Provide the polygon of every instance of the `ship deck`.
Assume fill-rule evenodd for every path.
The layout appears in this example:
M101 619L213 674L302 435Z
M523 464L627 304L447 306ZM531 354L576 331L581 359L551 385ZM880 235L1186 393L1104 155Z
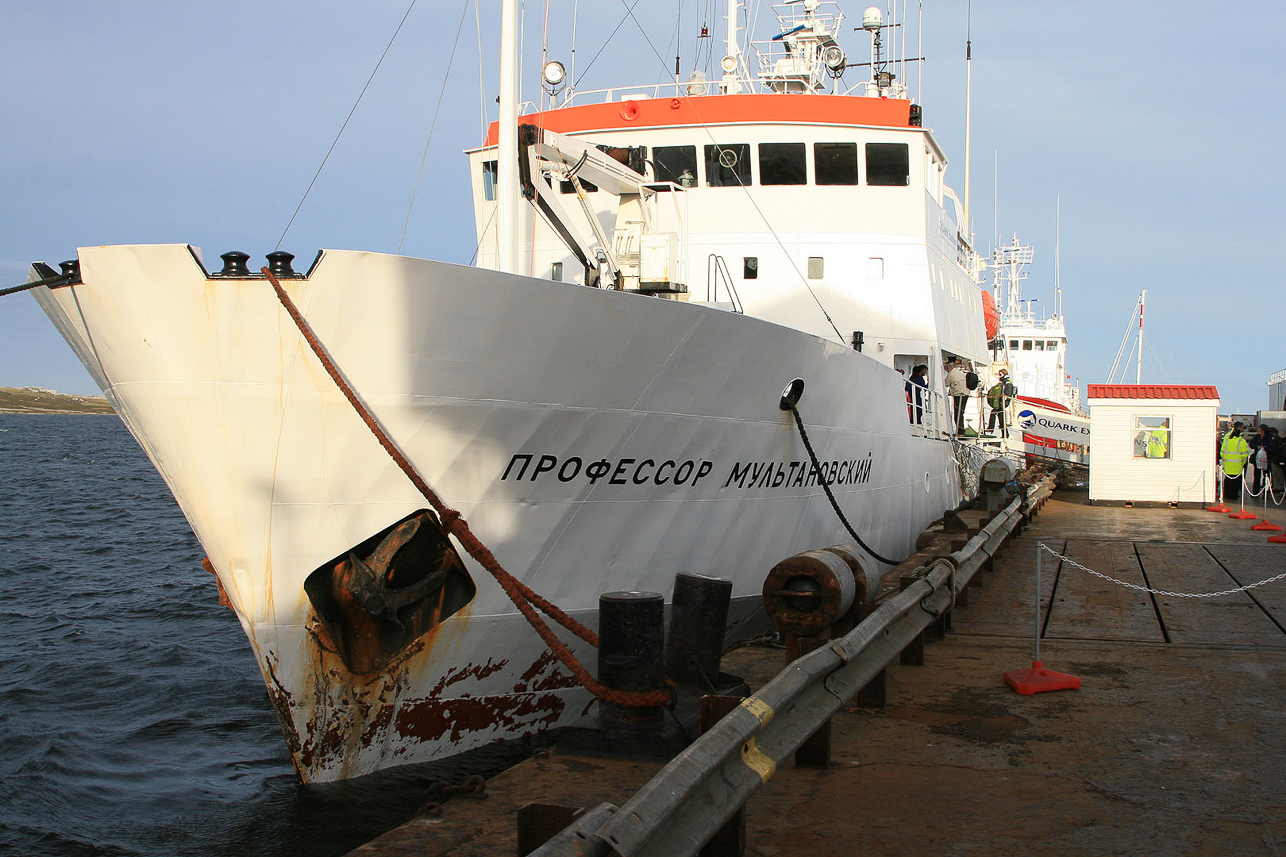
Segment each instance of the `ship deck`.
M1038 541L1094 570L1137 584L1184 593L1218 592L1286 572L1286 545L1269 543L1246 522L1199 510L1089 506L1082 495L1059 491L1004 552L965 605L956 605L947 639L927 646L924 666L889 666L884 708L845 707L832 721L832 761L828 770L782 767L747 804L746 854L759 855L1030 854L1062 855L1164 853L1278 855L1286 848L1286 702L1286 580L1216 598L1155 597L1105 581L1052 559L1043 563L1044 592L1053 596L1040 646L1044 666L1082 678L1081 689L1019 696L1002 683L1001 672L1029 666L1034 652L1033 569ZM590 807L607 800L619 806L657 770L657 764L575 757L553 751L528 760L487 782L485 800L452 800L437 817L420 817L352 852L356 856L517 854L516 813L528 802ZM781 648L745 647L726 655L723 668L760 687L781 667ZM1269 507L1268 519L1286 526L1286 511Z

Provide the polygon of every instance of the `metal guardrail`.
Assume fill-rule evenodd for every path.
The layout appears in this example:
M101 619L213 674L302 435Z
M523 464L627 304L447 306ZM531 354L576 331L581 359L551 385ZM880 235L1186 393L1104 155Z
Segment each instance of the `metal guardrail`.
M874 678L955 602L956 595L995 553L1025 515L1030 515L1051 490L1048 483L1014 500L960 550L932 562L919 580L880 606L848 634L796 660L676 757L620 808L601 803L533 853L539 857L678 857L696 853L812 734Z

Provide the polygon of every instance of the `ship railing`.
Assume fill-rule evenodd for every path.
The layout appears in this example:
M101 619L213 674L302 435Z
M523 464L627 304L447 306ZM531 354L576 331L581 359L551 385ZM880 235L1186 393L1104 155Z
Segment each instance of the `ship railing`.
M943 628L959 594L1022 525L1034 515L1046 495L1039 489L1016 497L959 551L916 568L906 589L882 602L852 631L799 658L706 731L619 808L606 802L584 812L569 826L532 853L534 857L606 857L617 853L642 857L683 857L698 854L703 846L819 728L937 623Z
M944 437L948 433L944 430L950 425L948 408L950 403L946 394L939 390L908 383L906 393L908 419L911 425L912 434L916 436L931 437Z
M722 303L733 312L744 314L744 307L741 302L725 260L721 255L712 253L708 257L706 303L716 306L720 305L720 283L723 283L728 300Z

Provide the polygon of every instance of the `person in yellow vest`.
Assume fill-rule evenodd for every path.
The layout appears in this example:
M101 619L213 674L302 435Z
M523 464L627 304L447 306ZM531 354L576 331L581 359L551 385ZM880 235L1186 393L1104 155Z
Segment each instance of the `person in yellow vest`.
M1235 422L1231 431L1225 437L1220 448L1220 456L1224 477L1224 488L1223 497L1224 501L1240 501L1243 472L1249 459L1250 447L1242 435L1244 424L1240 422Z
M1147 442L1146 457L1154 459L1164 459L1168 458L1168 446L1169 434L1167 430L1163 429L1155 429L1148 435Z

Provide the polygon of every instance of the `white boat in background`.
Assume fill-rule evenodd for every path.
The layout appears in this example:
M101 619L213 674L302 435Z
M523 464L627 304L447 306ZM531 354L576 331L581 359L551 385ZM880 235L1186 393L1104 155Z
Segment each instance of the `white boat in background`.
M1021 283L1026 277L1025 269L1034 256L1030 245L1021 244L1015 235L1009 243L996 248L991 259L996 304L1000 311L999 331L991 344L993 354L992 377L1001 368L1006 368L1019 394L1008 412L1011 429L1004 445L1009 450L1048 459L1088 463L1090 427L1088 415L1081 406L1080 391L1067 371L1067 333L1062 308L1061 284L1055 283L1054 311L1047 316L1036 313L1031 306L1035 301L1021 299Z
M619 589L669 593L676 570L733 579L733 622L756 609L764 574L795 552L850 541L826 498L822 479L874 552L901 559L924 526L963 499L942 396L943 359L988 360L979 264L945 178L947 160L880 42L890 23L869 9L862 24L873 45L870 79L851 81L839 6L810 0L775 7L780 34L747 48L730 32L722 78L576 93L551 65L543 77L558 106L497 124L469 158L480 247L478 268L369 252L322 250L305 273L294 273L288 253L271 256L271 278L248 270L245 254L225 253L221 270L190 245L81 247L67 282L34 293L165 479L199 539L257 658L301 780L328 781L439 757L574 721L592 699L547 648L482 563L464 548L336 386L272 287L279 283L344 378L414 468L513 576L592 627L600 593ZM804 382L798 408L821 461L814 467L780 395L795 378ZM904 376L918 363L930 367L924 399L908 403ZM571 650L593 668L593 648L574 639ZM501 106L516 104L512 63ZM501 42L517 32L508 0ZM873 577L888 567L866 556ZM32 280L55 274L37 262Z

